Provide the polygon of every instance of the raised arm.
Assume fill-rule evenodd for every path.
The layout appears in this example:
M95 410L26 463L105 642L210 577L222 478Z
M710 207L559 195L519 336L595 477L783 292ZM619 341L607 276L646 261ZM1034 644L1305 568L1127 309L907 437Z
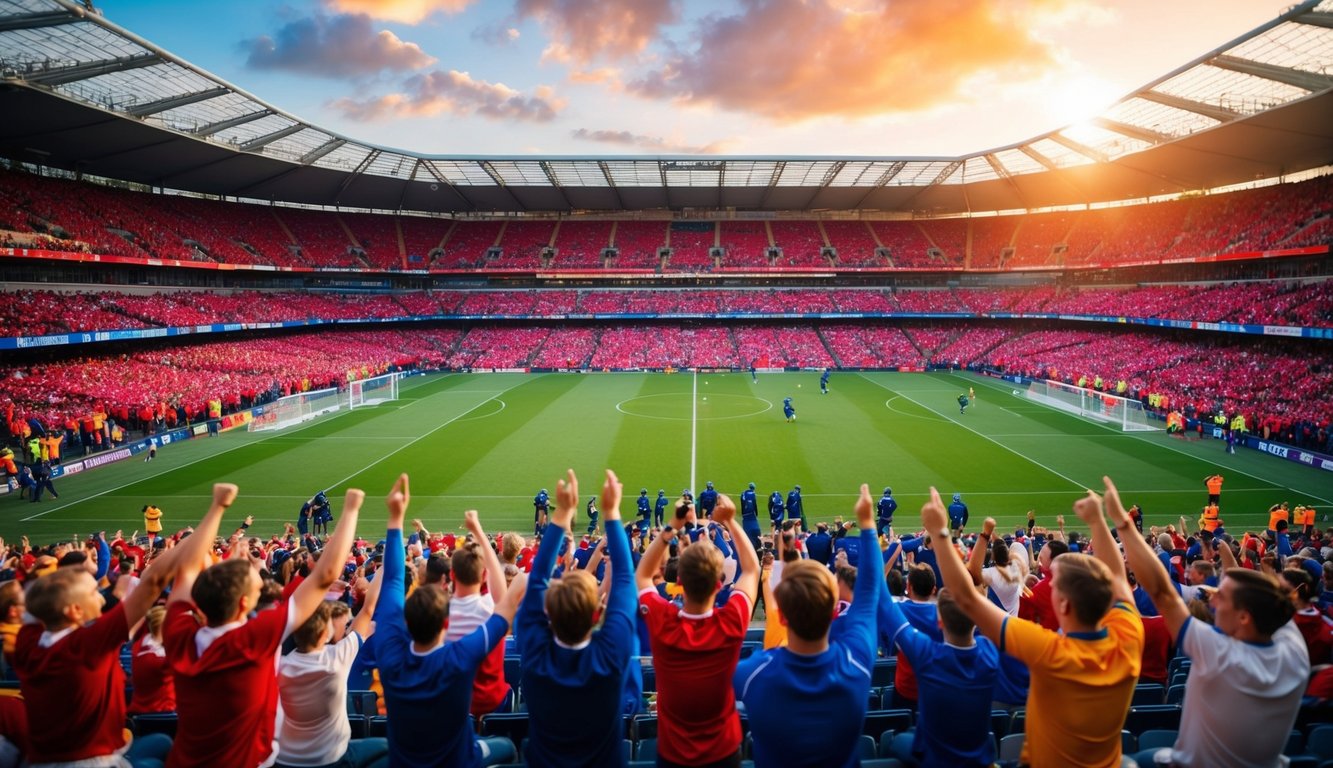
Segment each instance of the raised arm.
M318 607L331 587L341 574L355 536L356 525L365 495L363 491L353 488L346 492L343 508L334 532L326 543L323 553L304 581L300 584L292 595L288 626L300 626Z
M1181 627L1189 616L1188 610L1161 562L1133 524L1133 520L1123 506L1116 487L1109 477L1104 477L1106 514L1118 532L1124 548L1125 557L1138 582L1145 590L1163 618L1173 638L1178 636Z
M975 541L970 551L967 566L974 585L982 585L982 572L993 534L997 522L992 517L987 517L983 524L983 529Z
M610 560L612 583L607 602L607 614L622 614L632 623L637 601L634 585L635 575L627 536L619 523L620 517L619 507L624 488L614 472L608 468L601 494L601 499L606 515L606 527L607 549ZM577 492L573 495L577 501Z
M947 512L936 489L931 487L929 501L922 507L921 514L925 535L931 537L945 588L949 589L959 607L971 618L981 632L995 643L1000 644L1003 624L1008 614L976 590L969 573L956 549L952 545Z
M1125 565L1118 546L1111 534L1103 513L1102 498L1089 489L1087 495L1077 500L1073 506L1073 510L1084 523L1089 526L1094 556L1108 567L1112 575L1112 586L1115 599L1134 604L1133 592L1128 582Z
M654 578L658 571L665 556L671 541L675 538L676 531L672 528L668 527L655 537L641 558L635 574L636 591L640 592L654 587Z
M371 581L370 586L366 592L361 611L354 618L351 624L351 630L355 632L364 640L372 635L374 630L374 623L373 618L384 583L383 572L376 573L376 577Z
M1221 567L1223 571L1240 567L1240 566L1229 543L1223 541L1216 547Z
M235 484L218 483L214 485L211 505L192 534L176 547L176 578L168 603L190 600L193 584L198 575L207 565L206 559L219 528L224 512L234 501L239 490Z
M736 506L727 494L720 494L713 515L713 521L725 526L731 535L732 545L736 552L740 573L735 583L735 588L747 596L752 607L755 605L760 576L759 559L749 538L741 525L736 519Z
M406 512L410 503L410 488L408 474L401 474L386 499L387 519L383 566L376 575L376 581L382 582L380 599L372 616L376 622L386 621L401 622L405 601L404 589L405 569L405 560L403 544L403 528Z
M493 601L498 604L505 597L508 587L504 574L504 568L497 555L481 524L476 510L467 510L464 515L464 524L472 535L482 551L486 573L489 593Z

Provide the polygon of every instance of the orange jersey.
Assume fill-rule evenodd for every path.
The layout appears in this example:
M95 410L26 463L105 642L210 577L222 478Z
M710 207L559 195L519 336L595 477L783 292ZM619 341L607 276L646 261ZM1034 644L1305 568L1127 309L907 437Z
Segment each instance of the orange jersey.
M1270 517L1267 525L1268 530L1276 530L1278 521L1289 521L1289 511L1284 508L1280 508L1270 512Z
M1219 475L1214 475L1205 479L1205 481L1208 493L1212 495L1220 495L1223 482L1223 477Z

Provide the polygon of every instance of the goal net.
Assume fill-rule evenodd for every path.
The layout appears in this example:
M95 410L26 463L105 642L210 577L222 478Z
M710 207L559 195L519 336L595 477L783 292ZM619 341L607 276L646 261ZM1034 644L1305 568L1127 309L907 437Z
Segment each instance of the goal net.
M1123 431L1153 431L1159 428L1151 424L1142 402L1051 380L1034 380L1029 386L1026 394L1029 399L1084 418L1119 427Z
M257 416L249 422L248 430L253 432L283 428L309 420L323 414L338 410L345 405L346 395L335 388L326 389L296 394L281 398L265 408L263 413Z
M371 406L386 402L397 400L399 396L399 374L394 373L363 380L350 382L348 387L350 408L354 409L366 406Z

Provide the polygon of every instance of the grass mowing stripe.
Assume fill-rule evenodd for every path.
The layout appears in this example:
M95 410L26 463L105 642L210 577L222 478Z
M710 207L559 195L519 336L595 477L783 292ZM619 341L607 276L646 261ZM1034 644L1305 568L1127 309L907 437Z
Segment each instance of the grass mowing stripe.
M697 443L698 421L698 373L696 369L692 378L692 397L690 455L689 487L697 490Z

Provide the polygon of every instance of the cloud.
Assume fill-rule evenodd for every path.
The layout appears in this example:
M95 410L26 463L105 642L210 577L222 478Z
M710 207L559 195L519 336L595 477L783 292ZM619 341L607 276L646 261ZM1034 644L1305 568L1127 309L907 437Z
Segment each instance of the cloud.
M448 114L459 116L476 115L487 119L542 123L552 121L567 104L548 86L538 86L528 95L502 84L473 79L467 72L437 70L408 78L404 92L363 100L344 98L333 101L328 105L352 120L369 121L391 117L415 117Z
M241 42L242 50L248 52L246 66L253 69L288 71L329 78L354 78L376 74L383 71L406 72L426 67L436 62L416 44L404 41L388 30L375 31L370 16L362 14L343 14L331 16L317 14L310 17L295 19L283 25L273 37L263 36Z
M521 34L517 28L503 20L496 23L479 26L470 34L473 40L497 46L502 46L512 44L520 38Z
M339 12L366 14L374 18L409 24L417 24L434 14L441 13L452 15L460 13L472 4L475 0L328 0L329 6Z
M515 16L536 19L545 29L551 42L543 54L543 60L567 63L585 64L597 60L619 60L637 56L659 37L662 27L675 22L680 17L679 0L516 0Z
M702 146L685 144L660 137L637 134L624 130L608 130L602 129L594 130L581 128L571 131L571 137L578 140L632 147L649 150L664 154L716 154L725 152L736 143L731 139L718 140Z
M895 2L891 0L740 0L741 12L731 15L713 14L698 21L690 50L681 50L627 84L629 90L643 97L714 106L781 120L801 120L824 116L855 117L918 111L966 98L978 83L1039 77L1057 65L1061 52L1040 36L1040 29L1068 20L1067 8L1076 0L935 0L931 2Z

